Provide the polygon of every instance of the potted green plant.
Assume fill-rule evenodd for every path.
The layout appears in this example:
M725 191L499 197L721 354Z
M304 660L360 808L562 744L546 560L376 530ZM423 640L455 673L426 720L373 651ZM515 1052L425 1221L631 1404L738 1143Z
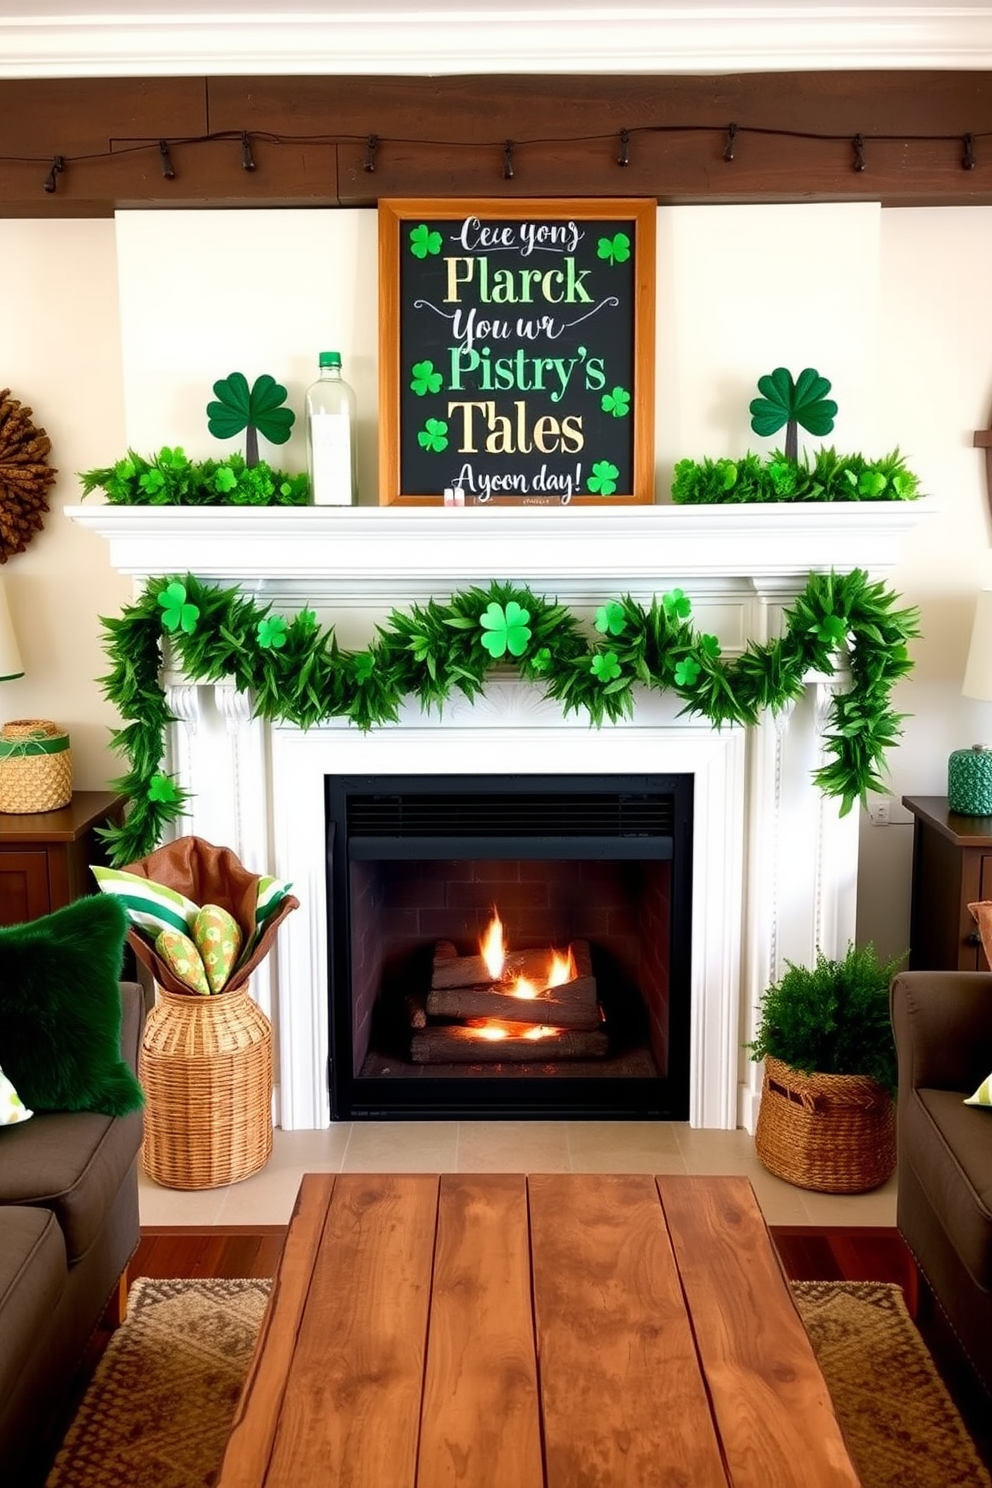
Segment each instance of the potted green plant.
M895 1167L895 1124L896 1056L889 1015L888 988L904 958L881 962L871 944L859 948L851 942L841 960L829 959L819 950L812 968L788 963L784 976L765 991L760 1004L758 1029L749 1049L753 1060L764 1060L764 1077L755 1148L764 1167L800 1187L829 1192L859 1192L880 1186Z

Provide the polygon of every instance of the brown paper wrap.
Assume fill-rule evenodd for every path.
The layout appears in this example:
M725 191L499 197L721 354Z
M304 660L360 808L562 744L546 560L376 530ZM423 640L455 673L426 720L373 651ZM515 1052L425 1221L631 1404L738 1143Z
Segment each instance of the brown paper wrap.
M248 871L230 849L216 847L200 837L186 836L165 845L143 859L125 866L125 871L180 892L199 906L208 903L224 907L238 923L246 945L255 936L258 884L262 876ZM257 945L232 976L228 987L244 983L271 948L279 926L288 914L299 906L299 899L288 893L269 919ZM176 994L195 996L191 989L180 982L168 966L134 927L128 930L128 940L137 958L152 974L159 985Z

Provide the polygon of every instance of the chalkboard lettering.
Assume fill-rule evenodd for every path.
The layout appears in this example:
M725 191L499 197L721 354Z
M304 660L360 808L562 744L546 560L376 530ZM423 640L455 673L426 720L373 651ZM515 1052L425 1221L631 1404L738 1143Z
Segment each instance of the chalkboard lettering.
M654 203L629 200L595 203L517 201L466 204L431 202L380 202L382 501L438 500L445 487L461 487L476 504L652 501Z

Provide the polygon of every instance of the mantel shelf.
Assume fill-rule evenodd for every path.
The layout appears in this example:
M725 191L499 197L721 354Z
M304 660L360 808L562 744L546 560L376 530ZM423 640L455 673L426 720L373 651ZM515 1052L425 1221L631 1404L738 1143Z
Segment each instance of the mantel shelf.
M253 585L269 580L314 583L328 592L429 593L499 579L575 592L577 586L655 586L663 580L734 581L774 589L813 571L864 569L882 576L898 562L903 537L936 507L928 500L901 502L679 506L440 508L342 508L144 507L103 504L66 506L65 515L109 541L111 566L138 579L190 571L205 579Z

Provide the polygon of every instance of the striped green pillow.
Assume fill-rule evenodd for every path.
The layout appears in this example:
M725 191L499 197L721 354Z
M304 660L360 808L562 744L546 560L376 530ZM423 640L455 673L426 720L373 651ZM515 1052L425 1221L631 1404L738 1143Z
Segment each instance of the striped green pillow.
M966 1099L963 1103L975 1106L992 1107L992 1073L978 1086L974 1094Z
M101 890L119 900L126 912L130 923L146 932L152 941L165 929L175 930L183 934L189 934L199 907L179 892L135 874L111 868L93 866L92 871Z

